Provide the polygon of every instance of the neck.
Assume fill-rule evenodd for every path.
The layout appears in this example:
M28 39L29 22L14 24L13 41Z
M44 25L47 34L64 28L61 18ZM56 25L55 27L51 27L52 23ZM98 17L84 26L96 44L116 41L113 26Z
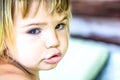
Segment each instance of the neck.
M20 69L17 71L20 71L20 74L24 74L25 76L29 77L29 80L40 80L39 77L39 72L40 71L36 70L29 69L23 66L9 56L5 55L5 60L4 58L0 58L0 63L4 63L2 64L7 63L12 65L18 69ZM7 62L6 60L7 58Z
M23 65L17 64L16 67L17 67L26 74L26 77L27 75L30 79L31 80L39 80L39 71L37 70L28 69L28 68L21 66Z
M12 58L13 61L10 63L12 64L17 67L17 68L21 70L22 73L30 78L30 80L39 80L39 71L37 70L30 69L25 67L14 60Z
M39 71L34 71L30 69L27 71L29 71L28 75L31 79L32 80L40 80L39 77Z
M40 80L39 77L39 71L35 70L37 71L30 69L24 67L18 66L21 71L27 76L31 79L29 80Z

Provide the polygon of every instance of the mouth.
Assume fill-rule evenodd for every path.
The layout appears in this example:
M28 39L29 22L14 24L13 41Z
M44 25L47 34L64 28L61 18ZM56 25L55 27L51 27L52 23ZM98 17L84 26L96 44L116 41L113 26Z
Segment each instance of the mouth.
M61 53L60 52L58 53L54 53L52 54L48 57L44 59L45 63L52 64L58 63L60 61L62 57Z

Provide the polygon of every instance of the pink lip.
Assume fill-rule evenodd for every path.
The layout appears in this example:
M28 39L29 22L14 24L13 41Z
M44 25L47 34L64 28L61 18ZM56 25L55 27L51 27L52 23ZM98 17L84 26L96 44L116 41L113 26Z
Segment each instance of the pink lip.
M58 63L61 59L62 58L61 53L56 53L52 55L50 56L52 57L46 58L45 57L44 61L49 64L53 64Z

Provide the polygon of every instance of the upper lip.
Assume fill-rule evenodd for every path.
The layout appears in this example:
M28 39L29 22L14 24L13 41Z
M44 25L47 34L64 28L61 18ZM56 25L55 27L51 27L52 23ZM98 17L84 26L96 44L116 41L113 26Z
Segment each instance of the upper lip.
M49 59L53 57L57 57L62 55L60 51L56 49L54 49L49 51L48 51L47 55L43 58L45 59Z
M56 53L47 58L45 59L50 59L54 57L58 57L62 55L60 53Z

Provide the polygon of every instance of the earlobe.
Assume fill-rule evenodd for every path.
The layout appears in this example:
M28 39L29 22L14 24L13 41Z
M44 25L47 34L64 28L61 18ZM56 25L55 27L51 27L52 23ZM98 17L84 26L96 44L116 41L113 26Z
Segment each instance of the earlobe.
M13 47L11 43L10 45L10 43L6 38L4 41L4 51L7 56L13 55L11 54L11 50L12 52L14 48Z
M3 38L1 45L0 46L0 57L4 55L4 51L5 52L7 48L6 42Z

